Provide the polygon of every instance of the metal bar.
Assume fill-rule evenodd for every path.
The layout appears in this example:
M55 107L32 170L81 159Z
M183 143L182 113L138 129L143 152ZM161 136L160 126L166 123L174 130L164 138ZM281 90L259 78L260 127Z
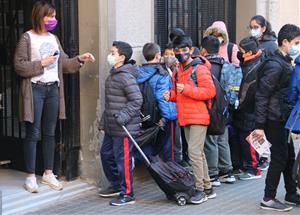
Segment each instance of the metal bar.
M131 135L125 126L122 126L123 129L131 140L132 141L134 145L143 157L148 165L150 166L151 164L149 160L142 150Z

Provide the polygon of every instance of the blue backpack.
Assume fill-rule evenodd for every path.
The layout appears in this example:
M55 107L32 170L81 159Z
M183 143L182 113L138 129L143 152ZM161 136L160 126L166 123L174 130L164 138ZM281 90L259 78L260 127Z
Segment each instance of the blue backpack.
M243 76L242 70L241 67L234 64L228 63L224 63L222 67L221 72L220 83L224 89L226 93L229 104L229 105L235 109L237 109L237 108L239 104L239 92L241 83Z

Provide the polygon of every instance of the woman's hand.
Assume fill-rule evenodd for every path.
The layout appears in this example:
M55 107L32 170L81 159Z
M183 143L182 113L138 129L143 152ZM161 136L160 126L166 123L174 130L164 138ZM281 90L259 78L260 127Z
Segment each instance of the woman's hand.
M49 56L45 58L42 60L41 61L42 66L45 67L52 64L56 62L57 56L49 55Z
M262 142L265 135L264 130L262 129L255 129L252 133L253 141L258 141L260 143Z
M78 58L80 61L87 62L94 62L95 61L95 57L90 53L85 53L83 54L78 56Z

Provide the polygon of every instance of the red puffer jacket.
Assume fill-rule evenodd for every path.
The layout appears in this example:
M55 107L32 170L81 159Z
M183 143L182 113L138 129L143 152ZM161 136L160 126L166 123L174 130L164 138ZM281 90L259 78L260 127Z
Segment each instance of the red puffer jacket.
M211 66L209 62L204 58L195 58L189 66L183 68L182 64L179 65L178 72L174 71L172 79L173 83L173 87L171 91L171 95L170 100L176 102L178 117L178 121L181 126L197 124L200 125L209 125L210 121L210 117L208 111L205 101L212 99L215 96L216 92L213 81L211 75ZM198 64L196 72L198 86L196 86L191 77L192 69L193 66L197 65ZM180 83L184 84L184 89L182 93L176 92L176 83Z

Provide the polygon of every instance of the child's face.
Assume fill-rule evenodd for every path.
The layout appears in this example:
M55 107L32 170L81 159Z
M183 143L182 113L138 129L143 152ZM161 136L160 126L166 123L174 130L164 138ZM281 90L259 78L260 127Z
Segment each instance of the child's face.
M124 64L125 58L125 56L124 55L120 55L118 51L117 47L113 46L112 47L108 56L108 62L111 66L118 67Z
M175 55L179 62L185 64L191 60L191 56L193 51L191 48L187 47L182 47L184 48L175 48L174 51Z
M165 49L164 54L163 56L166 57L175 57L175 53L174 53L173 49Z
M287 39L283 40L282 45L282 49L284 52L289 53L289 49L293 48L291 47L298 49L298 53L297 54L299 53L300 47L299 48L300 44L300 36L295 37L292 41L291 39L290 43Z

